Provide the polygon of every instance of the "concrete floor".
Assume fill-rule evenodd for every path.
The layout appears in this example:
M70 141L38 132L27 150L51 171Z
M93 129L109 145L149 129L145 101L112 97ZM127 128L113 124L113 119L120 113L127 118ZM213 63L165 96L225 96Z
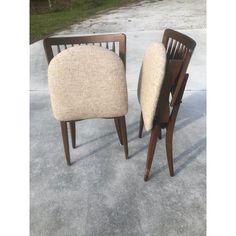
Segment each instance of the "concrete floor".
M100 119L88 120L77 123L77 140L78 148L71 150L72 167L67 167L65 163L59 125L53 117L47 87L47 66L42 46L42 40L31 45L31 89L30 93L31 101L31 133L31 171L30 175L31 197L31 236L64 235L68 236L81 235L157 235L164 236L175 235L198 236L206 234L205 210L206 198L206 181L205 150L206 146L205 117L205 95L206 91L205 78L205 17L205 1L165 1L147 1L101 15L74 26L58 34L70 34L89 33L92 27L86 28L88 22L93 22L92 29L95 33L104 32L104 20L110 19L107 28L109 32L121 31L127 34L127 76L129 99L129 112L127 116L127 125L129 144L130 159L125 161L123 149L119 144L113 121ZM179 9L179 4L182 6L182 15L176 22L176 18L181 12L176 10L172 17L169 12L167 24L191 36L196 40L197 44L189 70L190 76L189 80L177 121L174 136L174 153L175 177L171 178L168 173L165 151L164 138L158 142L149 182L143 182L143 175L149 138L149 134L145 132L143 139L137 138L139 117L139 107L136 96L138 75L145 48L151 41L160 41L163 33L162 27L157 23L165 21L163 13L164 9ZM123 21L124 16L132 21L144 17L145 19L131 29ZM187 21L188 14L192 14L191 21ZM196 4L196 10L193 15L193 4ZM113 21L117 22L112 29L111 25ZM154 9L159 18L153 16ZM158 28L153 28L156 22Z

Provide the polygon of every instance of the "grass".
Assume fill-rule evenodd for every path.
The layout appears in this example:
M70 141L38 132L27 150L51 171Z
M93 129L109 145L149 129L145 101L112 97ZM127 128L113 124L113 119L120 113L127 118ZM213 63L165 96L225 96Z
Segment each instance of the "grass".
M137 2L137 0L100 0L100 4L91 4L91 1L84 1L78 0L69 8L49 10L45 12L35 12L31 11L30 16L30 44L36 41L44 38L50 35L59 30L61 30L69 26L74 23L78 23L90 16L94 15L100 11L112 9L121 6L125 5L132 2Z

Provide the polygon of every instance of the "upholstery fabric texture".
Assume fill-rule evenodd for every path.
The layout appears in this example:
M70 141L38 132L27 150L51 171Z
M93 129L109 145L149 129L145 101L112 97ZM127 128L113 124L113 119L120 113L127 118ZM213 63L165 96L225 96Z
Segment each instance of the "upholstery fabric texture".
M48 68L48 83L53 113L56 119L60 121L66 121L93 118L109 118L123 116L127 114L128 110L128 101L127 88L124 64L118 55L111 51L101 47L92 45L84 45L69 48L56 55L51 61Z
M163 82L165 74L166 58L166 51L164 45L161 43L151 43L146 50L143 61L142 66L139 77L138 90L138 97L141 108L142 114L143 116L144 126L147 131L151 130L153 126L153 121L155 114Z

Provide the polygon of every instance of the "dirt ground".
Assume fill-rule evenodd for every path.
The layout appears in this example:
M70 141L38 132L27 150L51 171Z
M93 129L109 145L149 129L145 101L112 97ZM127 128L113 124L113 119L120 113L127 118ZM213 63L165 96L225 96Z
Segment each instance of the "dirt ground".
M107 12L105 14L101 13L78 24L73 25L64 31L60 32L60 34L96 33L117 32L124 31L122 32L143 31L161 30L169 27L176 29L202 29L206 28L206 0L162 0L164 1L156 0L142 1L131 5Z

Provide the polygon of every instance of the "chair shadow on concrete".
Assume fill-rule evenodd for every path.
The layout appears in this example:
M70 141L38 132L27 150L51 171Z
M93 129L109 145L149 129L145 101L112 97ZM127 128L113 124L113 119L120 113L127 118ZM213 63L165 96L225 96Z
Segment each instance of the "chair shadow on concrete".
M183 99L183 105L180 107L179 116L177 116L176 126L175 127L174 132L180 131L180 130L193 123L205 116L205 94L203 95L198 92L197 92ZM130 154L130 158L136 155L140 152L144 150L144 149L149 147L146 145L138 150L137 150L133 153ZM138 135L135 134L135 136L130 138L130 134L128 129L128 139L129 143L138 139ZM143 132L143 138L151 133L149 132ZM165 134L166 133L162 132L162 140L165 142L163 139L165 138ZM158 152L158 146L156 152L156 156ZM205 130L201 130L201 132L205 132ZM138 128L137 129L137 134L138 132ZM175 143L175 139L174 137L174 141ZM203 106L200 105L203 104ZM138 123L137 126L138 127Z
M176 124L174 132L179 131L183 128L195 122L204 116L205 116L205 95L203 96L197 92L183 99L183 104L180 109L179 115L177 118ZM73 164L93 155L106 148L114 143L119 142L118 137L116 137L116 132L114 128L114 131L109 132L97 137L77 145L77 147L81 147L86 145L90 145L94 142L100 140L104 140L107 136L111 136L115 135L115 137L99 146L90 152L82 156L79 155L79 152L76 154L77 158L72 158L74 159L72 163ZM175 173L176 175L184 168L188 165L188 163L195 159L199 153L204 150L205 146L203 144L205 139L198 142L190 148L186 150L181 154L174 159L174 164L185 157L187 157L192 153L191 157L186 160L181 166L175 169ZM139 122L138 120L131 123L132 124L127 124L128 138L128 143L139 140L138 133ZM145 145L134 151L130 150L129 159L134 158L138 153L142 152L148 148L148 146L146 143ZM152 173L150 177L156 174L156 172L160 172L167 168L167 164ZM159 150L157 145L157 149L155 153L156 159L158 156L158 152ZM148 135L150 132L144 132L143 137ZM162 140L164 141L165 133L162 134ZM199 105L199 100L204 106ZM203 129L202 132L206 132ZM164 145L164 142L161 144ZM172 151L175 153L175 150ZM175 143L175 137L174 140Z
M206 149L206 137L205 137L201 139L188 149L183 152L176 157L173 158L174 164L178 167L176 168L175 169L175 175L177 175L192 162ZM166 163L165 165L152 172L150 176L150 179L158 174L159 173L168 170L168 167ZM184 162L178 166L178 162L183 161L184 159Z
M179 115L177 118L176 124L175 127L175 131L177 131L196 121L205 116L206 112L206 103L205 92L197 92L183 99L183 102L181 107L180 108ZM201 94L204 93L204 95ZM203 104L203 106L200 105Z
M109 132L103 135L90 140L83 143L77 145L76 148L79 147L81 147L87 145L92 145L90 144L99 140L103 140L108 136L116 135L114 136L116 137L110 140L110 141L103 144L95 149L91 152L85 155L78 157L78 159L72 161L71 164L75 164L75 163L80 161L95 154L116 142L119 143L119 139L118 138L115 130L111 132ZM137 129L136 126L138 125L138 121L132 123L127 125L127 129L129 129L129 134L135 133Z
M176 124L174 130L174 132L180 130L190 124L205 116L206 110L206 108L205 103L206 105L205 97L205 93L203 97L203 95L199 94L199 92L197 92L191 95L186 98L183 98L183 101L181 106L180 107L179 113L177 117ZM151 132L144 132L143 135L143 137L149 134ZM203 107L199 106L199 101L205 105ZM197 107L196 105L197 103Z

